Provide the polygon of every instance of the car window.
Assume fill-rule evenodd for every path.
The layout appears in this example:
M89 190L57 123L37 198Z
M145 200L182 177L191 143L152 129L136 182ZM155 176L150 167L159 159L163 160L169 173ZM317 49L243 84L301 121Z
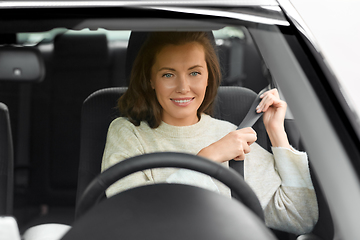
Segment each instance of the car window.
M212 31L214 35L220 60L222 64L222 86L246 86L257 92L267 85L265 79L267 72L257 52L249 34L245 28L241 27L233 27L229 26ZM94 30L85 29L81 30L71 30L64 28L56 28L46 32L22 33L17 33L17 43L23 46L34 46L39 48L42 52L50 54L54 51L54 43L56 36L64 35L71 36L84 36L84 38L91 35L105 35L107 40L110 54L116 53L121 49L126 49L128 40L130 36L131 31L127 30L118 31L114 30L108 30L101 28ZM253 71L246 71L249 64L252 64ZM124 80L121 79L120 86L125 86ZM119 58L124 58L125 53L121 55L117 54ZM118 69L123 71L124 66L119 66ZM124 79L124 75L119 77Z
M17 33L17 43L26 46L34 46L42 42L49 42L53 41L56 35L61 34L72 34L76 35L87 34L97 34L101 33L106 34L108 41L112 42L113 41L126 41L129 39L131 31L118 31L102 29L94 30L85 29L77 31L73 30L69 30L65 28L57 28L46 32L26 33ZM216 39L221 39L233 37L236 37L240 39L244 39L245 37L244 33L241 29L233 27L226 27L222 29L213 32Z
M66 28L58 28L47 32L33 33L18 33L17 36L17 42L22 45L29 46L34 46L42 42L52 42L56 36L56 35L61 34L70 34L74 35L89 34L100 34L98 33L105 34L107 37L108 41L112 42L115 41L126 41L128 40L130 35L130 31L110 31L103 29L99 29L95 31L87 29L79 30L79 31L64 29Z

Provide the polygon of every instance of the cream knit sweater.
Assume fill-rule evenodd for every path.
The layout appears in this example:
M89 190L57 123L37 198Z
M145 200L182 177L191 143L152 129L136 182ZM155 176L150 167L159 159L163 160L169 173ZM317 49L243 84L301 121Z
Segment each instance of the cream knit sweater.
M298 234L310 232L317 221L318 217L317 199L311 181L306 153L296 151L283 148L272 148L273 155L255 143L251 145L251 152L247 154L244 164L244 178L256 194L264 210L266 225L272 228ZM152 130L144 121L137 127L124 118L117 118L110 124L102 164L102 171L127 158L146 153L169 151L196 154L202 149L217 141L230 132L235 130L236 126L228 122L215 119L207 115L203 114L200 121L194 125L182 127L173 126L162 122L158 128ZM161 169L152 169L135 173L115 183L109 187L106 193L108 197L128 189L141 185L165 182L174 182L191 184L217 191L227 196L231 196L229 189L219 182L205 175L188 170L180 170L172 168L163 168ZM228 166L227 162L222 164Z

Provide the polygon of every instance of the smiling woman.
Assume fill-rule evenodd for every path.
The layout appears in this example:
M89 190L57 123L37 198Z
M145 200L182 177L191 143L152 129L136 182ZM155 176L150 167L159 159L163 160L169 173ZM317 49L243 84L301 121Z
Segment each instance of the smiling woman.
M201 105L204 99L206 90L208 83L208 74L204 51L202 46L195 42L182 45L169 45L163 48L157 55L156 60L152 68L151 81L151 86L155 91L157 99L162 107L162 120L168 124L179 126L185 126L194 124L198 122L197 110Z
M280 99L276 88L261 95L262 99L257 110L264 113L263 117L265 126L273 147L271 154L257 144L257 133L251 128L235 129L238 127L229 122L216 119L210 116L220 79L219 65L209 34L202 32L163 32L161 33L150 33L135 61L128 90L119 100L119 106L123 116L114 120L109 127L102 165L102 172L119 162L134 156L156 152L182 152L200 156L228 167L228 160L245 160L244 175L245 179L257 196L263 209L267 226L292 233L301 234L311 231L318 218L317 202L310 176L307 155L290 147L283 125L287 104ZM108 197L137 186L158 183L178 183L194 185L211 190L230 197L230 190L219 182L199 173L184 169L166 168L164 169L149 169L135 173L120 180L109 187L106 192Z
M220 84L220 79L221 73L214 47L208 36L208 33L200 32L185 33L177 32L161 32L151 35L141 48L135 61L128 90L119 101L119 107L122 113L129 118L129 120L137 126L144 120L148 122L150 127L157 128L163 119L163 114L168 115L167 109L167 105L177 107L176 112L180 110L179 105L185 105L178 101L177 106L175 101L171 101L170 98L179 98L175 100L185 100L182 98L194 98L189 94L197 94L200 87L202 92L198 97L194 99L194 108L197 118L189 121L197 122L202 113L211 114L213 102ZM162 101L165 88L167 93L172 92L173 95L164 97L168 100ZM191 78L202 79L202 84L197 81L193 81L189 82ZM194 86L197 91L192 93L184 91L192 91ZM195 50L191 57L187 54ZM160 78L162 83L166 80L165 84L159 84ZM187 75L186 80L183 75ZM163 91L159 89L162 86Z

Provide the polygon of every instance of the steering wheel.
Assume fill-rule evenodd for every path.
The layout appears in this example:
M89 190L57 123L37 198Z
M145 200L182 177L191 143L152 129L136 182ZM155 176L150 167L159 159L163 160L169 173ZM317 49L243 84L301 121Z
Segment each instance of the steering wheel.
M240 175L233 169L226 168L221 165L198 156L183 153L163 152L142 155L127 159L106 170L93 180L84 192L80 200L76 214L76 220L71 230L64 236L63 240L76 239L85 235L86 239L141 239L145 238L152 239L230 239L276 239L269 229L265 226L263 211L255 194ZM183 168L197 171L208 175L222 182L232 190L234 195L239 201L233 200L208 190L192 186L180 184L155 184L138 187L124 191L94 206L108 187L116 181L132 173L147 169L164 167Z
M234 170L230 168L226 168L214 162L208 160L199 156L184 153L168 152L156 152L158 153L153 153L136 156L125 160L114 165L102 173L91 182L84 192L79 202L76 214L76 220L98 202L99 198L111 184L135 172L153 168L162 168L167 167L180 168L184 168L197 171L208 175L218 180L223 183L233 191L234 197L245 205L264 221L263 211L256 195L240 175Z

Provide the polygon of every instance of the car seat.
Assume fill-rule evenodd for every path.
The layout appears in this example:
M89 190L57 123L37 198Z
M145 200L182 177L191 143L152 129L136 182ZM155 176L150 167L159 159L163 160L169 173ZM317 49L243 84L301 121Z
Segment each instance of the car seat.
M10 125L9 113L8 109L6 105L0 102L0 215L12 215L13 191L13 166L14 162L13 157L13 150L12 135Z
M30 135L31 166L38 166L31 169L30 180L31 195L28 200L35 205L44 204L52 206L74 207L76 192L80 135L80 112L83 101L88 95L98 89L114 86L110 76L110 63L107 38L105 34L83 34L61 33L54 38L53 50L46 63L46 77L43 83L33 86L31 106L32 116L31 129L33 134Z

